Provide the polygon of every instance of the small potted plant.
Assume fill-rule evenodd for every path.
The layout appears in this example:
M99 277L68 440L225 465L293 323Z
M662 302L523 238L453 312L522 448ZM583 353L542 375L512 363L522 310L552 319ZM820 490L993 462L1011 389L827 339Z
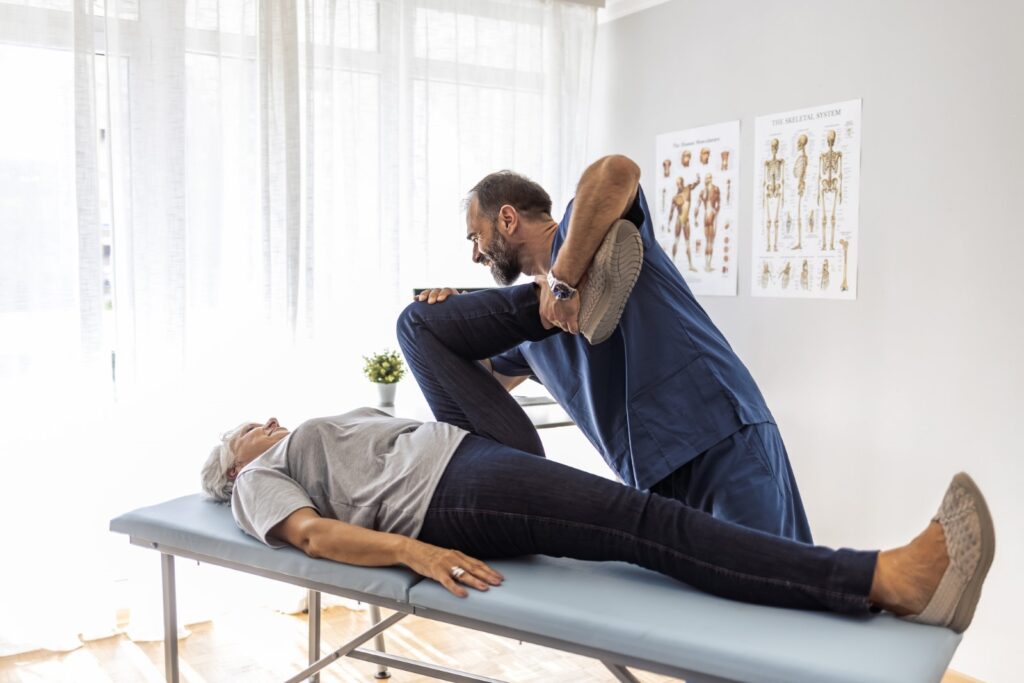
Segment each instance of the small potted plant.
M377 385L379 393L381 406L394 406L395 384L405 375L405 368L403 360L397 351L385 350L383 352L364 357L364 372L368 379Z

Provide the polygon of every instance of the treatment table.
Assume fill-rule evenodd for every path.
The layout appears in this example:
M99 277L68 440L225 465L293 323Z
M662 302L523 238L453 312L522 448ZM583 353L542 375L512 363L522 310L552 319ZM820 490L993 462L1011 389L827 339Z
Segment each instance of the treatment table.
M388 677L385 666L454 682L501 683L491 679L384 652L384 631L410 614L595 658L603 663L618 682L636 682L628 666L685 679L688 683L751 682L808 683L920 683L940 681L962 637L946 629L913 624L885 615L861 619L830 614L754 606L707 595L668 577L628 564L535 557L488 562L505 576L503 586L459 600L440 585L402 568L362 568L309 557L295 548L271 549L238 529L229 507L194 494L131 512L111 520L111 531L127 534L133 544L157 550L162 556L166 680L178 683L177 636L174 557L183 557L305 587L309 593L309 667L289 679L289 683L315 677L317 672L343 656L378 664L378 678ZM324 592L370 604L371 627L327 656L320 658L320 596ZM549 397L515 396L538 430L573 424L570 417ZM424 398L410 386L390 413L422 420L434 419ZM382 621L379 607L396 611ZM373 639L376 649L359 647Z
M127 534L133 544L158 551L162 562L166 679L178 682L174 557L182 557L298 585L309 590L309 667L288 680L298 683L343 656L376 663L385 677L384 665L454 682L494 682L487 678L384 652L382 633L410 614L599 659L619 682L637 681L627 666L678 677L692 683L734 681L796 683L938 683L962 637L946 629L914 624L885 615L861 618L749 605L707 595L660 574L622 563L600 563L541 557L491 562L506 578L503 586L459 600L438 584L402 568L362 568L309 557L295 548L272 549L243 533L235 524L229 507L194 494L123 514L110 522L111 531ZM331 654L320 659L320 593L349 597L371 605L372 626ZM396 611L382 621L379 606ZM359 647L373 639L377 649Z

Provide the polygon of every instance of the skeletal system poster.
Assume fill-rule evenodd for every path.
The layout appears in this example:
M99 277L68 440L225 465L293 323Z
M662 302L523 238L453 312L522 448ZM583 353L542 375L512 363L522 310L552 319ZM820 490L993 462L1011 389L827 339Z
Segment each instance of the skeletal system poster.
M659 135L656 140L656 196L652 198L658 242L672 258L693 292L699 295L736 295L737 212L739 177L739 121L724 123Z
M752 294L756 296L856 299L860 157L861 100L846 102L760 117L756 120L752 247Z

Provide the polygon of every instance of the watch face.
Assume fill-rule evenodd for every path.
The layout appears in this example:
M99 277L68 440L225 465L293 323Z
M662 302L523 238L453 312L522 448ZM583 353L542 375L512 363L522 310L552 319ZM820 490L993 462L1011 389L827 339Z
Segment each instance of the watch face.
M556 299L566 299L571 297L572 292L570 288L563 283L558 283L552 288L552 292Z

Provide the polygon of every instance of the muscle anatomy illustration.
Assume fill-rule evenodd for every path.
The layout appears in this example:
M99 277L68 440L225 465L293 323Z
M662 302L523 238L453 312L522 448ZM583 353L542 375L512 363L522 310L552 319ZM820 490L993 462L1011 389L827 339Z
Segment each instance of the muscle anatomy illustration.
M675 226L675 239L672 249L672 257L675 261L680 235L684 238L688 269L695 273L697 269L693 266L690 243L690 223L689 213L691 205L691 192L700 184L699 175L692 184L686 184L682 177L677 178L677 192L673 198L668 217L668 221L671 225L674 215L676 219Z
M704 214L705 260L705 271L709 272L712 270L711 263L717 224L717 219L721 206L721 195L719 187L713 184L712 174L708 173L705 177L704 186L699 196L698 210L703 208Z

